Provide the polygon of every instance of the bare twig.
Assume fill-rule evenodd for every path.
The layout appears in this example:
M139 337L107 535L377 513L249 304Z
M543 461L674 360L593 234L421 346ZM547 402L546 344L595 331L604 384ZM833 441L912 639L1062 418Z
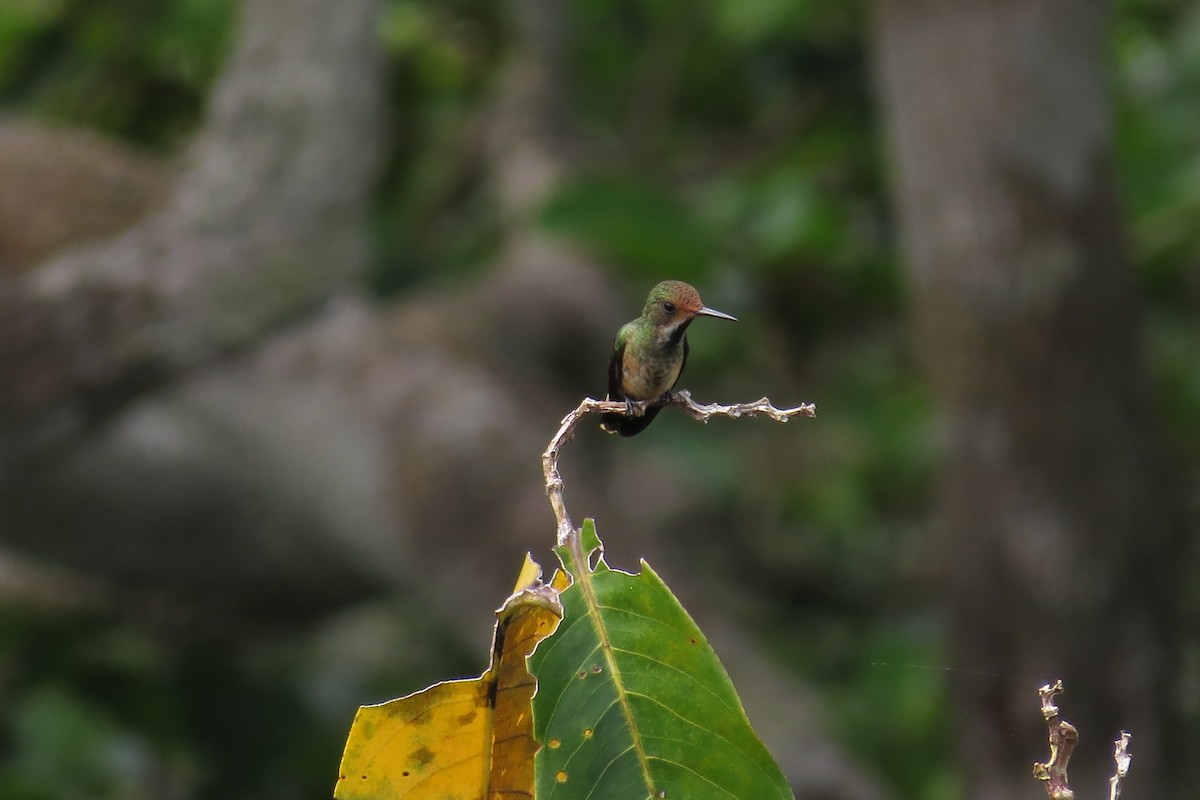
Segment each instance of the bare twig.
M1057 695L1063 692L1063 684L1060 678L1053 683L1042 686L1039 690L1042 714L1047 723L1049 734L1050 758L1048 762L1033 764L1033 774L1036 779L1045 782L1048 796L1053 800L1073 800L1075 794L1068 785L1067 766L1078 739L1078 733L1074 726L1059 717L1059 710L1054 701ZM1119 797L1122 780L1127 774L1132 756L1128 753L1127 747L1132 735L1123 731L1114 746L1115 773L1109 780L1109 800L1115 800Z
M1063 684L1060 678L1055 683L1042 686L1039 690L1042 714L1048 726L1050 757L1047 763L1034 763L1033 772L1035 778L1045 782L1049 800L1073 800L1074 792L1069 787L1067 768L1071 755L1078 741L1078 733L1074 726L1064 720L1060 719L1058 707L1054 704L1055 697L1063 691Z
M777 422L784 423L797 416L815 417L815 405L810 403L787 409L776 409L767 397L748 403L741 403L729 405L714 404L700 404L694 401L688 391L682 390L672 394L666 405L675 405L680 407L694 419L705 424L712 417L716 416L734 419L762 415L767 416Z
M1114 759L1116 766L1114 774L1109 780L1109 800L1118 800L1121 789L1121 783L1128 771L1132 757L1127 748L1131 737L1130 733L1121 730L1120 736L1114 744Z
M695 420L705 423L712 417L727 417L733 419L763 415L782 423L798 416L815 417L815 404L803 404L794 408L782 409L774 407L766 396L755 402L726 405L696 403L687 391L678 391L659 401L636 402L627 407L626 402L601 401L586 397L580 405L565 417L542 457L542 462L546 491L557 520L557 538L560 545L567 542L574 528L566 509L563 497L563 482L558 469L558 461L562 447L573 438L574 432L581 420L590 415L610 413L641 415L652 405L671 405L680 407Z

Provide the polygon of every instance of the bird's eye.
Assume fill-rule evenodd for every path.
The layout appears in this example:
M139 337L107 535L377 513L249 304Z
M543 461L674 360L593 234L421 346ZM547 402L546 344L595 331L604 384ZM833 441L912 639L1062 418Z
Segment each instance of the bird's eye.
M676 310L676 306L672 303L668 301L664 301L662 304L662 308L666 313L670 314L674 314Z

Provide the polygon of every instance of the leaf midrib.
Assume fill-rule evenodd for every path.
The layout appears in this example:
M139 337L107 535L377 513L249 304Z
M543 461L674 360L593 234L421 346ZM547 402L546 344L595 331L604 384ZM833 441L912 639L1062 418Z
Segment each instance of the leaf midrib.
M605 663L610 675L621 711L627 722L634 751L637 757L650 797L655 796L655 787L640 733L633 715L628 694L617 666L610 637L600 613L601 606L598 601L592 581L593 574L588 565L588 560L583 551L581 537L578 532L572 537L570 549L577 573L576 578L578 582L598 639Z

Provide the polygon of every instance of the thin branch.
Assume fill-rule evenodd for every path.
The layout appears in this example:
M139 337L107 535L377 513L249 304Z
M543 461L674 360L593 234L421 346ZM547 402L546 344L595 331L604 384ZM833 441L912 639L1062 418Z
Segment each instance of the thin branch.
M1121 783L1129 769L1132 756L1128 751L1128 745L1132 734L1121 730L1120 736L1114 744L1114 759L1116 766L1114 774L1109 780L1109 800L1118 800L1121 789Z
M1068 785L1067 766L1078 739L1078 732L1070 723L1061 719L1055 699L1063 690L1063 684L1060 678L1053 683L1042 686L1039 690L1042 714L1047 723L1049 735L1050 757L1049 762L1033 764L1033 774L1036 779L1045 782L1048 796L1053 800L1073 800L1075 794ZM1123 730L1114 745L1115 774L1109 779L1109 800L1117 800L1120 794L1121 783L1128 771L1132 757L1127 750L1131 735Z
M687 390L673 393L665 405L675 405L680 407L694 419L705 424L714 416L736 419L743 417L767 416L777 422L784 423L795 417L800 416L812 418L816 415L815 404L810 403L787 409L778 409L771 404L769 398L765 397L753 402L728 405L714 404L700 404L694 401Z
M557 466L562 447L573 438L577 426L586 416L610 413L640 416L653 405L678 406L695 420L706 424L711 417L725 417L733 419L763 415L782 423L799 416L815 418L815 404L803 404L793 408L781 409L774 407L766 396L755 402L726 405L696 403L687 391L679 391L657 401L635 402L627 406L625 402L603 401L585 398L580 405L565 417L542 457L542 462L546 491L557 521L557 540L560 545L568 541L574 529L566 508L563 496L564 486Z
M1041 710L1048 727L1050 757L1047 763L1034 763L1033 774L1036 779L1045 782L1049 800L1073 800L1074 792L1070 789L1067 774L1067 766L1073 751L1078 741L1078 733L1074 726L1059 717L1059 708L1054 703L1055 697L1063 691L1063 684L1060 678L1052 684L1043 685L1038 691L1041 702Z

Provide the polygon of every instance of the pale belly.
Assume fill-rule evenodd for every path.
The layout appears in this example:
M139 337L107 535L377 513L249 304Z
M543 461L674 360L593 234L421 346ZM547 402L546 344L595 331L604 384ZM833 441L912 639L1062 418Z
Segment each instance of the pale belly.
M657 398L670 389L678 380L682 366L682 358L672 362L634 362L627 356L622 363L622 385L627 397L634 400L651 400Z

